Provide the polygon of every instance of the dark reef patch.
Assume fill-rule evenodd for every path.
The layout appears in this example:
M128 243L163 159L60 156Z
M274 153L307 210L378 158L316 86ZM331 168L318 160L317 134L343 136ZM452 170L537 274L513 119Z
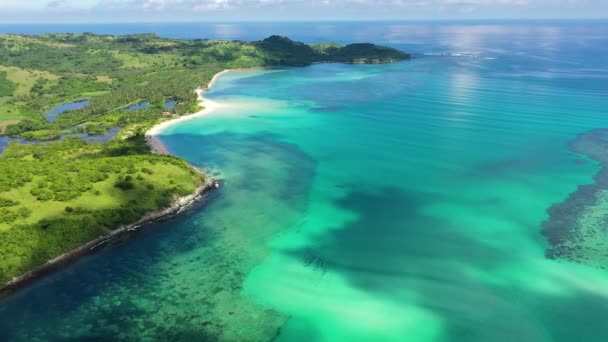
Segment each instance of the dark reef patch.
M297 210L304 210L308 202L309 190L316 175L317 161L296 145L283 141L281 136L271 132L261 132L254 134L244 135L232 133L223 132L206 135L178 134L171 136L172 142L183 146L214 146L214 149L201 149L180 150L180 156L195 165L202 160L206 161L202 167L217 170L227 169L238 160L232 158L236 150L240 154L247 155L250 161L262 161L260 162L239 162L238 167L242 176L238 180L233 178L230 182L241 189L268 193L270 191L267 181L269 163L274 163L274 168L284 172L287 177L283 186L278 188L278 193L274 194L283 200L281 202Z
M250 298L242 295L243 282L249 271L263 261L268 252L266 244L282 227L295 225L309 204L308 198L318 163L296 145L281 141L278 135L264 132L248 135L223 132L208 135L176 134L167 139L169 147L190 162L205 161L203 166L218 170L239 169L239 176L232 175L204 206L193 207L191 215L181 215L170 221L154 224L146 232L126 241L121 241L89 257L0 303L0 341L23 340L103 340L122 341L145 340L172 341L272 341L289 317L259 305ZM280 218L282 224L265 224L278 217L267 218L266 212L244 223L240 216L228 214L240 208L239 204L271 197L294 214Z
M283 250L285 254L300 261L320 274L338 274L356 288L367 293L384 298L395 305L406 305L412 301L412 293L415 293L416 305L442 319L448 336L455 336L454 340L463 341L542 341L542 333L527 316L513 308L510 302L497 298L495 290L477 276L482 272L494 270L512 262L512 255L508 246L504 249L499 248L492 242L456 225L448 219L441 219L427 213L425 209L446 200L435 193L426 193L394 187L366 189L352 185L344 197L334 202L345 211L357 213L357 219L323 229L321 234L315 235L315 245ZM480 273L474 272L466 265L475 264ZM480 312L479 308L491 308ZM496 336L508 336L502 340Z
M543 223L542 232L550 244L546 252L548 258L560 258L604 269L608 268L608 198L608 129L596 129L582 134L570 143L570 147L573 151L584 155L600 163L602 168L594 177L595 182L592 184L582 185L563 202L552 205L548 210L549 218Z

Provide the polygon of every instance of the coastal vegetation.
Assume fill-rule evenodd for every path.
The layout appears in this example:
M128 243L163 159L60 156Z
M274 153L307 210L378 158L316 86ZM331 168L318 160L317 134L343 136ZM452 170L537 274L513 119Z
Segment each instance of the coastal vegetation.
M0 134L29 140L53 142L33 144L11 143L0 158L0 264L0 285L52 258L116 229L120 225L136 221L148 212L169 206L177 197L190 194L205 182L206 177L178 158L151 154L143 134L151 127L166 118L165 110L173 117L187 115L201 109L194 89L206 84L219 71L232 68L283 66L303 66L319 62L380 63L406 59L410 56L394 49L368 44L355 44L344 46L334 44L306 45L277 35L257 42L163 39L152 34L118 36L86 34L0 35ZM104 134L111 126L123 129L116 138L104 144L90 144L75 137L54 141L71 132L83 132L91 135ZM59 104L87 100L81 108L62 112L49 121L45 115ZM144 108L127 110L131 106L145 102L149 105ZM175 104L171 109L164 108L168 101Z
M170 206L175 197L189 195L205 182L204 176L176 157L151 154L138 135L126 140L114 140L105 144L89 144L77 138L70 138L51 144L11 144L0 158L0 173L11 176L0 178L0 282L4 283L53 257L75 248L83 243L108 233L120 225L136 221L148 212Z
M12 96L15 91L17 87L16 84L9 80L8 80L6 71L0 71L0 96Z
M163 39L151 34L119 36L87 34L47 34L38 36L0 35L0 71L5 70L0 76L13 81L5 82L0 94L11 97L0 104L0 125L7 120L23 120L7 127L5 134L29 139L58 138L60 131L84 124L105 128L113 126L123 127L134 122L157 120L164 101L174 101L178 104L172 111L180 116L198 110L196 96L192 90L205 83L216 73L224 69L269 66L302 66L319 62L376 63L406 59L410 56L395 49L368 44L354 44L343 46L336 44L322 44L311 46L275 35L257 42ZM46 121L42 113L58 104L83 99L90 99L90 105L81 109L62 113L54 123ZM120 109L145 100L151 104L146 113L125 112Z

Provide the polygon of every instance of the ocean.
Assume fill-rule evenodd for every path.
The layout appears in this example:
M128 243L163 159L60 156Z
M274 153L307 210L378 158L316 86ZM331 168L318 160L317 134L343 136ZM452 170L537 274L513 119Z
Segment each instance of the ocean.
M226 72L206 95L223 106L208 115L167 127L159 137L171 152L224 181L221 188L177 218L154 225L42 279L0 302L0 340L24 341L78 339L104 340L397 341L601 341L608 340L608 264L604 264L603 225L608 206L599 200L608 196L604 189L579 195L596 204L570 208L578 229L586 224L599 224L593 252L585 249L547 257L552 247L542 229L563 222L551 207L563 203L583 185L594 183L601 164L573 150L572 142L591 130L608 127L608 26L606 21L517 21L509 22L377 22L84 25L0 25L0 33L91 32L108 33L156 32L163 37L257 40L277 33L310 43L333 41L342 43L367 42L389 45L413 54L413 60L384 65L317 64L308 67ZM586 235L571 243L588 247Z

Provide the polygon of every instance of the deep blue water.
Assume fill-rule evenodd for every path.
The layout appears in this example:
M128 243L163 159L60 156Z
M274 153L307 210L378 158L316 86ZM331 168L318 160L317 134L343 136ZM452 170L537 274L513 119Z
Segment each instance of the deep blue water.
M354 42L397 43L396 34L415 43L436 36L439 31L449 27L460 27L464 26L481 29L495 27L516 27L520 30L540 29L553 26L599 28L605 27L608 20L565 20L509 21L505 20L495 21L484 20L470 21L430 21L386 21L348 22L265 22L185 23L141 23L119 24L100 24L96 23L80 24L0 24L0 33L38 34L51 33L79 33L90 32L104 34L156 33L162 37L186 39L200 39L255 40L264 38L275 34L286 35L295 39L313 43L331 41L347 43ZM485 30L489 35L491 30Z
M155 33L163 37L186 39L218 39L255 40L278 34L309 43L315 43L332 41L340 43L371 42L393 46L417 55L448 54L461 54L476 58L496 58L508 56L508 60L497 61L491 67L495 76L529 77L532 82L535 77L554 77L569 78L568 87L583 87L606 93L600 87L605 57L608 47L602 44L608 20L573 20L545 21L509 21L381 22L243 23L175 23L97 24L0 24L0 33L16 33L33 34L70 32L75 33L90 32L107 34ZM460 59L458 63L466 63L472 60Z
M608 274L605 269L545 257L546 241L540 232L550 206L563 200L581 185L591 183L599 165L569 150L568 143L587 130L608 126L608 27L605 22L557 22L233 24L109 25L12 27L30 32L92 31L104 33L158 32L161 36L187 38L258 39L276 33L309 42L370 42L386 44L414 53L415 60L386 65L354 65L328 64L268 71L231 72L221 77L207 96L225 105L214 113L167 128L160 137L174 154L225 179L222 187L187 215L149 227L141 233L33 284L0 305L0 339L12 340L235 340L338 341L608 341ZM579 220L592 226L605 221L605 206L588 207Z

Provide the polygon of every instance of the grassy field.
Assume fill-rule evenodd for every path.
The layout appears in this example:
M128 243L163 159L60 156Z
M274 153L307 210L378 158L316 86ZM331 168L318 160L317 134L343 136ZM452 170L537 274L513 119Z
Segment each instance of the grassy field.
M20 102L15 103L0 103L0 121L11 120L17 120L28 119L37 120L43 118L42 114L36 111L29 108L24 104Z
M32 195L32 191L39 183L44 181L46 177L40 176L34 177L32 181L24 186L0 193L0 197L18 199L22 205L18 205L11 209L15 211L24 206L32 211L30 216L20 221L20 224L34 224L47 217L60 217L67 214L64 208L71 207L77 211L82 210L89 210L116 209L126 205L134 205L146 211L157 209L158 205L159 194L170 189L176 184L183 187L188 192L194 192L197 184L194 177L187 169L165 162L155 163L143 162L138 165L139 169L132 175L134 188L126 190L115 187L122 173L127 173L127 168L123 169L118 173L111 174L106 180L98 182L92 185L91 189L84 192L78 197L69 201L57 201L53 200L43 201L38 200L36 196ZM15 227L13 223L0 223L0 230L7 230ZM22 159L35 162L30 154ZM142 172L141 169L148 169L153 173Z
M323 61L340 62L381 62L410 58L407 54L391 49L368 44L311 46L278 36L254 42L164 39L151 34L138 34L121 36L86 34L50 34L30 36L0 34L0 134L32 140L56 140L63 134L75 129L91 134L103 134L110 126L123 128L117 137L103 144L88 144L77 138L67 138L63 141L35 144L11 144L0 158L0 284L125 224L134 222L152 210L168 207L175 198L190 194L204 182L204 176L178 158L151 154L143 135L148 128L163 120L163 104L170 100L176 105L170 110L174 116L186 115L200 109L194 89L208 83L214 74L228 68L279 66L301 66ZM88 99L88 106L59 113L54 122L47 121L42 114L46 110L78 99ZM145 100L150 107L127 112L122 109Z
M97 78L96 81L98 82L111 84L113 81L112 77L100 75L95 77Z
M29 107L23 102L10 103L6 101L0 101L0 134L4 134L7 127L14 125L18 123L23 120L29 120L36 121L45 120L41 113Z
M32 70L27 70L17 67L0 65L0 84L4 83L0 92L4 96L0 102L0 134L3 134L7 127L18 123L22 120L42 120L43 118L40 112L28 105L28 101L10 101L16 97L25 97L30 95L32 87L41 80L49 82L57 81L60 77L49 72Z
M13 52L18 52L22 51L26 49L31 45L42 45L50 47L59 48L67 48L74 47L74 44L69 44L53 41L44 40L38 39L32 36L12 35L4 35L5 43L5 47L8 51Z
M6 72L6 78L10 81L17 84L17 89L14 91L13 96L22 96L30 94L30 91L36 82L41 79L52 81L57 80L61 77L46 71L28 70L17 67L7 66L0 65L0 72Z
M52 257L70 250L124 224L134 222L150 211L168 207L175 198L193 193L197 187L204 184L206 177L178 158L150 154L142 135L104 144L89 144L74 138L59 142L35 145L11 144L0 158L0 172L12 176L0 179L0 284L41 264Z
M23 121L3 129L4 134L29 139L45 135L47 131L69 129L88 121L103 122L105 126L116 125L123 127L129 124L160 119L163 111L162 104L168 101L177 103L171 110L174 114L183 115L196 111L197 101L192 90L204 84L216 73L224 69L271 66L300 66L322 61L358 63L363 62L377 63L409 58L408 55L393 49L367 44L353 44L345 46L334 44L321 44L313 47L278 35L256 42L166 39L150 34L138 34L121 36L86 34L48 34L36 36L0 35L0 97L10 96L12 100L2 102L0 109L0 121L4 121L3 127L13 120ZM90 101L88 107L59 114L55 122L47 122L31 112L41 113L60 104L84 98ZM133 113L121 113L117 119L116 108L123 108L136 101L147 101L151 108ZM37 134L31 131L44 131Z
M3 134L4 134L4 132L9 125L13 125L18 123L21 121L19 120L2 120L4 121L0 121L0 135Z
M166 67L177 64L179 60L179 57L175 55L164 53L153 54L133 53L126 53L116 50L111 51L112 56L121 62L122 64L121 68L143 69L147 69L157 67Z

